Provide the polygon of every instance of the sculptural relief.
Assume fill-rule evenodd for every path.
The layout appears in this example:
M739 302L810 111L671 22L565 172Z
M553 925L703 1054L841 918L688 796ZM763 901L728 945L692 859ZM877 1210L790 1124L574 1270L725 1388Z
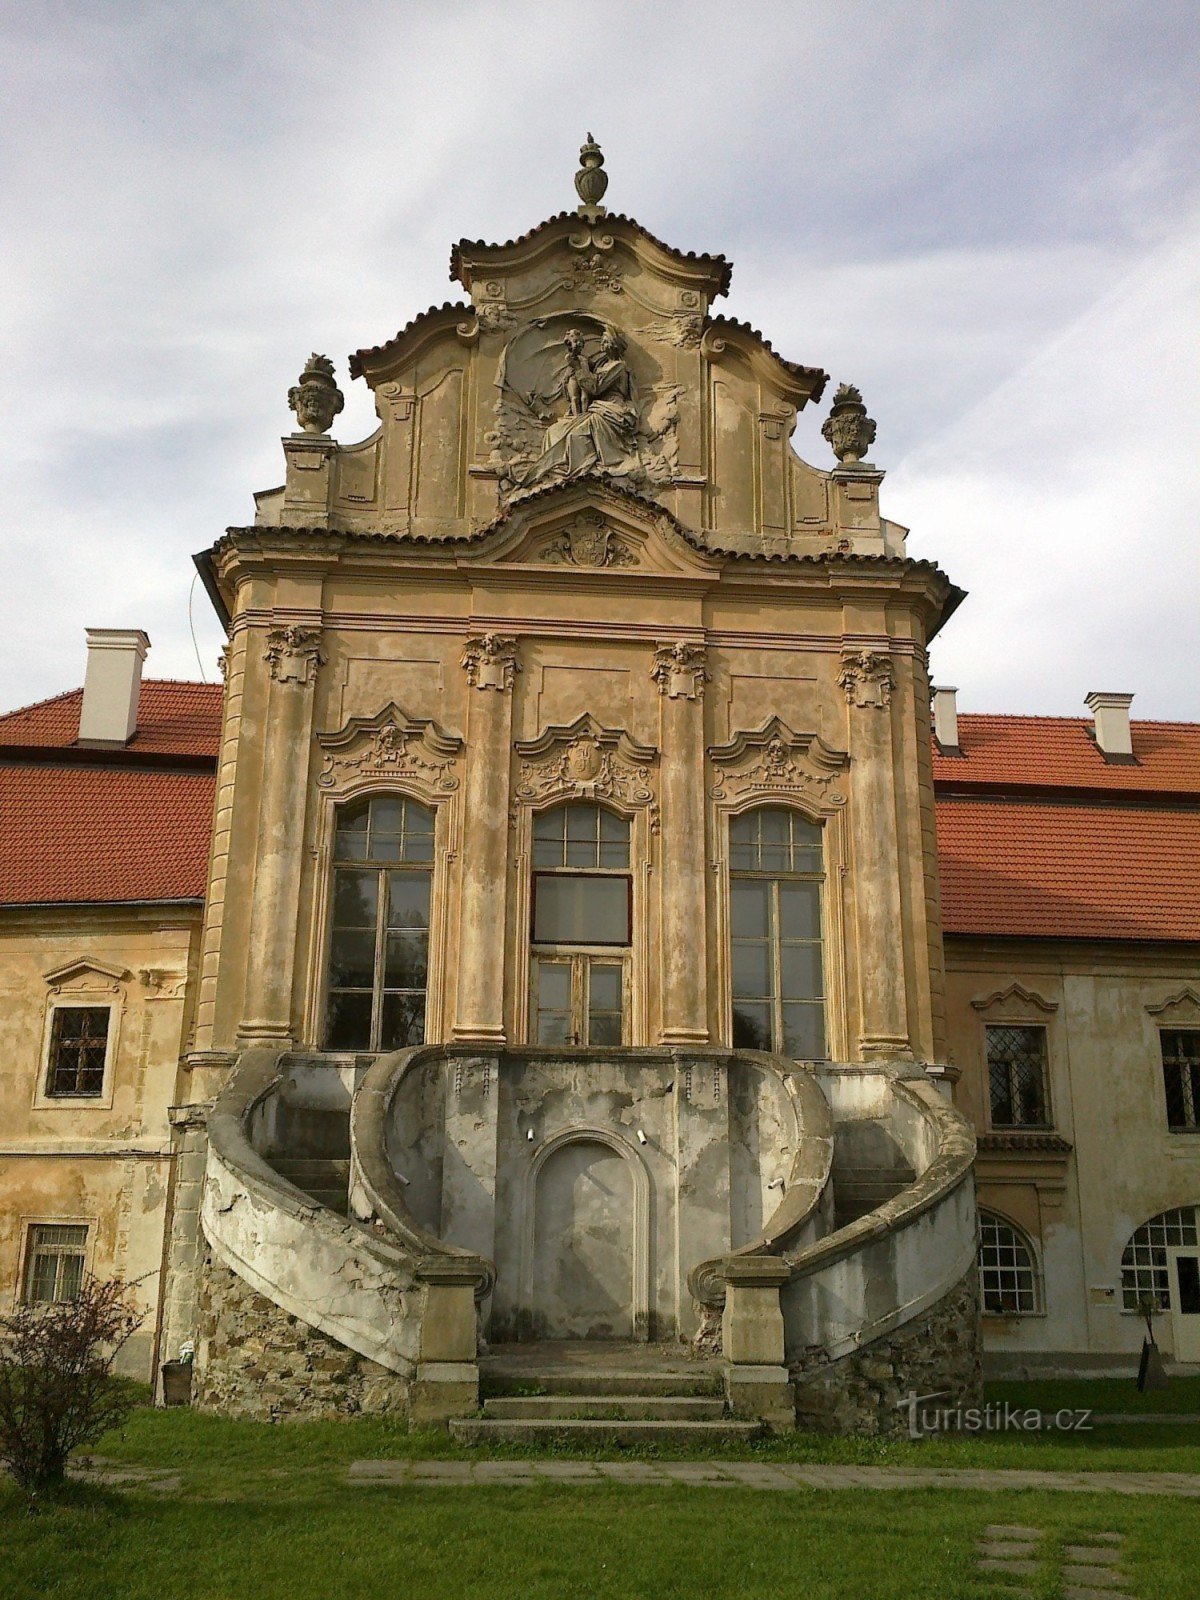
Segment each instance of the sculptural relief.
M626 338L615 326L587 313L561 313L532 321L509 341L502 354L495 381L499 390L492 464L499 476L502 496L595 474L639 490L670 480L674 468L678 389L673 384L642 392L631 368Z
M539 558L544 562L585 567L628 567L636 564L636 557L631 549L619 539L600 513L589 511L582 514L542 549Z

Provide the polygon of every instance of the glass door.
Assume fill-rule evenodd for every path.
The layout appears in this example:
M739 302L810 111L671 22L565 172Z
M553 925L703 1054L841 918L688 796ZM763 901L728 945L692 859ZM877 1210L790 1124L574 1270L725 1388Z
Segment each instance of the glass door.
M535 954L533 965L533 1041L538 1044L584 1046L616 1046L627 1042L627 964L624 958L577 950Z

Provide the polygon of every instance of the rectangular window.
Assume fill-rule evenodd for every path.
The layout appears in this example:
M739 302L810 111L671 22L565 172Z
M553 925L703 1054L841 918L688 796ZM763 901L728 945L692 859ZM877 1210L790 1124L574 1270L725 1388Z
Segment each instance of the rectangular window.
M78 1295L82 1284L88 1231L86 1225L36 1224L30 1228L22 1299L28 1304L47 1304L74 1300Z
M631 880L624 876L587 873L574 874L537 872L534 878L533 941L538 944L603 945L628 945L631 940Z
M1005 1025L986 1027L986 1048L989 1079L991 1121L992 1127L1018 1127L1045 1128L1049 1126L1048 1103L1046 1088L1046 1030L1040 1026Z
M1168 1125L1172 1131L1200 1131L1200 1030L1161 1031L1160 1036Z
M58 1006L53 1012L46 1093L49 1098L94 1098L102 1095L111 1013L109 1006Z

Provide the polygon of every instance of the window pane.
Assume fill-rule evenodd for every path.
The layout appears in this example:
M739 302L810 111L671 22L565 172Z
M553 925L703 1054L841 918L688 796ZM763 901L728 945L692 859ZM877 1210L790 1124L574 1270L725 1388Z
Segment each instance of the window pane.
M423 872L407 873L401 872L388 872L388 910L387 923L390 928L406 927L427 929L430 885L429 873Z
M368 845L368 814L365 807L356 813L348 816L339 814L335 843L335 857L340 860L362 860L366 858Z
M373 836L380 834L400 834L403 830L404 805L402 799L396 796L377 796L370 801L370 830Z
M327 1048L337 1050L369 1050L371 1045L372 992L330 990L327 1028Z
M567 1012L570 1008L571 970L569 962L556 962L538 961L538 1006L547 1010Z
M769 885L763 882L751 881L736 881L731 884L731 930L734 938L766 938L769 933Z
M409 829L404 838L403 859L409 862L432 863L434 856L434 841L433 834Z
M335 988L370 987L374 981L375 932L336 930L332 938L330 965L330 985Z
M780 951L780 960L782 983L782 998L789 1000L819 998L823 995L822 953L819 944L785 944Z
M371 871L359 871L351 869L339 869L335 876L333 921L336 927L354 927L375 929L378 886L378 873Z
M572 1043L569 1013L538 1010L536 1043L546 1045L565 1045Z
M732 950L732 979L734 996L741 998L769 998L772 992L770 972L770 946L765 942L735 943Z
M566 808L561 806L534 815L534 838L550 841L560 840L564 837L566 822Z
M620 966L591 963L590 968L590 1007L593 1012L608 1011L620 1012L622 1005L622 978L623 970Z
M583 840L567 838L565 850L565 863L568 867L583 868L595 868L598 864L598 845L596 839L587 839Z
M61 1302L74 1300L78 1297L82 1283L84 1262L83 1255L63 1254L58 1258L59 1270L56 1298Z
M620 1013L600 1013L592 1012L589 1016L588 1043L597 1046L619 1046L622 1042L622 1018Z
M630 833L629 820L601 807L600 814L600 837L602 841L629 843Z
M780 934L785 939L819 939L821 935L820 906L820 885L814 882L784 881L779 884L780 908Z
M383 997L380 1048L384 1050L398 1049L420 1044L424 1041L424 1022L425 996L423 992L406 994L385 993Z
M628 879L586 876L553 876L538 873L534 881L534 941L540 943L595 944L628 944L629 938L630 883Z
M46 1091L49 1096L98 1096L102 1093L110 1014L110 1007L59 1007L54 1010Z
M771 1050L771 1032L770 1007L767 1003L759 1004L738 1000L733 1006L733 1043L735 1047L762 1050Z
M536 867L552 867L564 865L564 853L562 838L539 838L535 836L533 848L533 862Z
M57 1276L57 1255L37 1254L32 1258L28 1276L27 1301L33 1303L44 1303L54 1301Z
M389 933L386 939L384 984L387 989L407 989L424 991L427 980L427 937L420 931L407 931L402 933Z
M993 1125L1046 1126L1045 1059L1045 1029L1040 1026L990 1026L985 1030Z
M805 1060L820 1060L825 1058L824 1024L823 1006L819 1002L803 1004L784 1004L783 1009L783 1024L784 1030L783 1053L794 1058Z

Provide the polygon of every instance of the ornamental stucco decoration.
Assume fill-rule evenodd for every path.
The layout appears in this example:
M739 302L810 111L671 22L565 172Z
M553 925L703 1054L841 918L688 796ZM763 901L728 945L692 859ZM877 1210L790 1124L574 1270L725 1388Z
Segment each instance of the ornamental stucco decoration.
M636 565L636 557L628 545L621 541L599 512L585 511L539 551L539 559L544 562L595 568L626 567Z
M289 389L288 402L304 432L327 434L334 419L344 408L344 397L335 380L333 362L325 356L313 353L306 364L297 383Z
M497 365L495 426L489 433L489 464L498 476L502 502L520 492L594 475L640 492L671 481L678 469L678 384L638 384L625 334L601 318L585 311L563 311L530 320L507 341Z
M844 655L838 681L844 690L848 703L855 707L883 709L890 705L891 692L895 685L889 656L869 650L862 650Z
M392 779L414 785L433 797L458 790L457 758L463 741L447 733L431 720L411 718L393 702L372 718L352 718L339 732L317 736L325 758L316 784L323 789L346 789L362 782Z
M587 714L569 727L551 727L535 741L521 741L516 747L520 762L514 794L519 801L540 806L562 800L611 800L647 810L652 833L658 833L660 823L658 802L650 767L658 754L651 748L641 745L622 732L605 729Z
M693 700L703 697L705 683L711 678L705 667L706 652L704 644L688 642L679 642L671 644L662 644L656 647L651 675L657 685L660 694L670 698L682 698Z
M492 689L503 693L511 690L516 673L521 670L517 655L518 645L515 637L490 632L467 639L461 659L470 685L479 690Z
M703 317L699 312L681 311L665 315L647 326L638 328L637 332L656 342L669 344L675 347L689 350L699 348L703 332Z
M709 758L718 771L709 793L714 800L736 799L751 792L783 796L809 796L831 806L843 806L846 794L832 785L848 771L849 756L826 745L818 734L796 734L776 716L755 732L740 732L726 744L709 748Z
M321 631L319 627L296 625L271 628L267 634L264 655L272 679L282 683L308 684L315 679L317 671L326 659L320 647Z
M876 422L867 415L860 391L853 385L843 384L837 389L831 411L821 430L823 436L830 444L841 465L853 466L864 460L868 450L876 437Z

